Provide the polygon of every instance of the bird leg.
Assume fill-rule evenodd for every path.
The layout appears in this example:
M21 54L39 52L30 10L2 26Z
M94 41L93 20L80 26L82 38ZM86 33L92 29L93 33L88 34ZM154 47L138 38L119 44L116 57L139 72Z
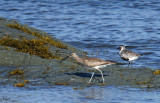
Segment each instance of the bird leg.
M128 68L131 63L129 60L128 66Z
M92 75L88 83L90 83L91 82L94 75L94 72L92 72Z
M100 71L102 77L103 83L104 84L105 83L104 80L103 74L101 70L99 69L96 70Z
M131 61L131 68L133 64Z

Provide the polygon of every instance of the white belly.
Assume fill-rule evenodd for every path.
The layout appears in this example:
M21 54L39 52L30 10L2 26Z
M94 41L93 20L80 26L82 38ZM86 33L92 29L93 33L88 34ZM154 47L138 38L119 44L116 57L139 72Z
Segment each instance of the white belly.
M138 59L138 57L133 57L129 58L129 61L132 61Z
M101 66L97 66L93 67L93 68L97 69L106 67L108 65L99 65Z

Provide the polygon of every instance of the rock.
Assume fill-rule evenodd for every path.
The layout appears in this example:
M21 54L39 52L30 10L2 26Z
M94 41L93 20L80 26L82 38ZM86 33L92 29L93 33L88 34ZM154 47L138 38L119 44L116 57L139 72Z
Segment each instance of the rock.
M59 62L70 53L73 52L81 56L85 55L78 49L44 32L26 25L21 24L16 21L12 20L7 20L4 18L0 17L0 66L0 80L2 85L10 85L19 86L16 84L23 84L23 86L34 85L63 85L80 86L85 87L83 86L88 86L87 83L90 79L92 70L87 67L79 65L71 58L66 60L61 63ZM117 66L109 66L102 69L104 76L105 81L105 85L114 85L119 86L123 85L124 86L128 85L133 87L144 88L156 88L160 86L160 75L153 74L154 71L148 68L132 68ZM101 85L98 83L102 83L102 80L100 72L95 70L95 75L90 85ZM23 73L13 73L14 70L20 71Z

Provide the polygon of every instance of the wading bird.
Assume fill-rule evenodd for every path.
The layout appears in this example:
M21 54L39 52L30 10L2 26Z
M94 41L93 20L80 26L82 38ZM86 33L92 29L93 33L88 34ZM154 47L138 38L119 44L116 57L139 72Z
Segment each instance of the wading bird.
M128 67L131 63L131 67L132 66L132 62L130 61L133 61L137 59L141 56L143 55L141 55L136 53L130 50L127 50L124 45L120 45L118 49L120 50L119 53L120 56L123 60L128 61L129 61Z
M104 80L103 74L101 70L99 69L102 68L103 68L109 65L116 64L115 62L106 60L102 60L97 58L91 57L80 57L75 53L70 53L72 54L68 54L70 55L68 56L61 61L61 62L69 57L72 57L73 58L79 63L86 66L99 71L101 74L101 78L102 76L103 83L105 83ZM88 83L90 83L91 82L94 75L94 72L92 72L92 75Z

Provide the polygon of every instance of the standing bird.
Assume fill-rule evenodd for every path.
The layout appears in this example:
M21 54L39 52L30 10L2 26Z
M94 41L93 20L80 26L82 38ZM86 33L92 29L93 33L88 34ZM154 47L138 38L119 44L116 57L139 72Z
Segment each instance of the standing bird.
M126 49L124 45L120 45L118 49L120 49L119 53L120 57L124 60L129 61L128 67L131 63L131 61L138 59L141 55L142 57L142 55L132 52L134 51L128 50Z
M80 57L75 53L71 53L71 54L62 60L61 62L69 57L70 57L74 58L77 62L88 67L93 68L91 69L95 69L99 71L100 71L102 78L104 84L104 79L102 71L101 72L100 68L103 68L107 66L108 65L117 64L115 62L111 61L102 60L97 58L91 57ZM90 83L91 82L94 75L94 72L92 72L92 75L88 83Z

